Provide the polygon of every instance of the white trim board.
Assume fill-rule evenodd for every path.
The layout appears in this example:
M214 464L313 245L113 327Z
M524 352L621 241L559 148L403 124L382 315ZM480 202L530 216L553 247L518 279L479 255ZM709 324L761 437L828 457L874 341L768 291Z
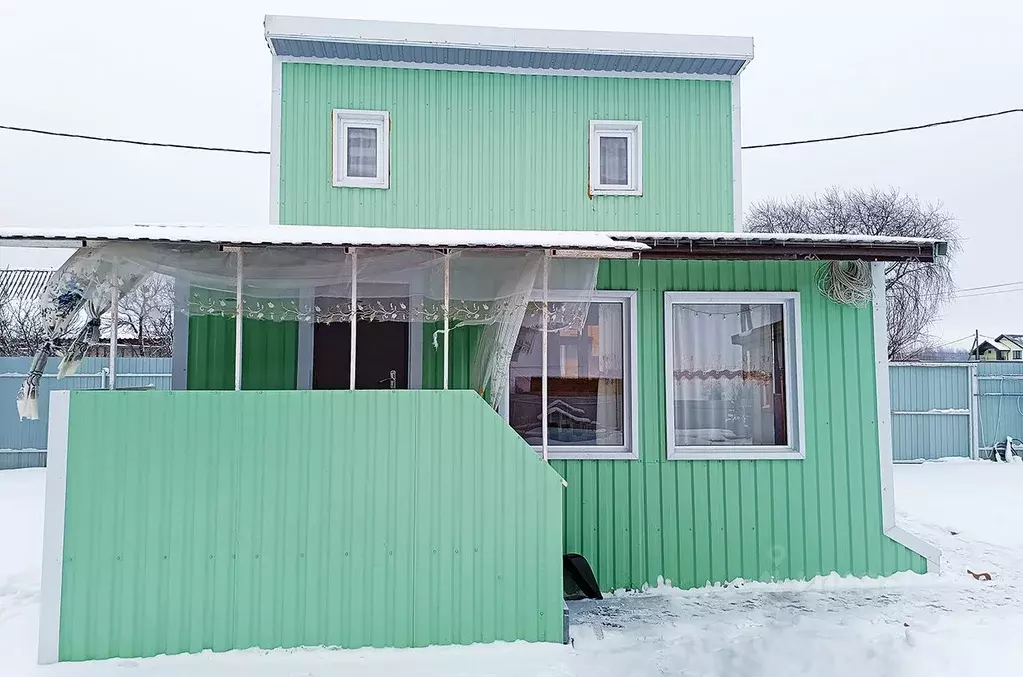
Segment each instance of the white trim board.
M871 265L873 288L873 302L874 354L876 374L878 428L880 461L882 524L884 534L896 542L926 558L928 573L938 573L940 569L940 550L897 525L895 515L890 393L887 324L887 308L885 292L885 268L887 263L874 261Z
M742 190L741 109L740 77L737 75L732 78L731 93L732 139L733 187L733 219L735 232L742 232L743 213Z
M275 225L280 223L280 185L282 118L282 60L274 54L272 68L270 150L269 223Z
M66 493L66 480L70 391L54 391L50 393L46 479L44 510L44 527L39 621L38 664L50 664L58 662L62 580Z

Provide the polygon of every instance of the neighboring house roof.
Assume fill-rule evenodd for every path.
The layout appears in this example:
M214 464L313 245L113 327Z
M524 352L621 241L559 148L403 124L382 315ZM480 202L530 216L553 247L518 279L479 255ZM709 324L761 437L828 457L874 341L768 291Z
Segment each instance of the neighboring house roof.
M33 300L39 296L53 275L53 271L46 270L0 269L0 299Z
M623 75L667 74L730 77L738 74L753 57L753 39L748 37L702 36L673 34L524 29L336 19L267 15L264 22L266 40L273 54L287 60L334 61L358 64L416 65L439 68L470 70L493 70L497 69L602 72Z
M796 259L897 261L904 260L932 261L945 253L946 243L932 239L851 235L833 235L749 233L649 233L525 230L433 229L258 225L231 226L215 225L149 225L138 224L96 227L34 227L0 226L0 241L7 240L13 245L29 242L65 242L84 247L91 242L126 241L233 246L314 246L542 249L616 252L618 257L636 255L649 258L792 260Z
M1017 349L1018 350L1023 349L1023 334L1001 334L996 339L997 342L1004 344L1011 345L1013 349Z
M1019 350L1023 349L1019 346L1012 343L1005 343L1000 340L1003 337L999 337L999 339L982 341L979 345L976 350L978 354L990 349L1003 352L1009 352L1015 350Z

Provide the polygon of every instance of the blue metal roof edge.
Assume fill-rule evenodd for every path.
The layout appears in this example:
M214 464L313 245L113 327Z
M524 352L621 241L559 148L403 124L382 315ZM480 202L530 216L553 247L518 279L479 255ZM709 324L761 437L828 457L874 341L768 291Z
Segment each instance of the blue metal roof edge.
M576 51L508 50L479 47L370 43L351 41L271 37L269 41L277 56L287 59L364 62L368 65L373 63L474 68L493 68L534 70L610 72L624 74L660 74L732 77L741 71L749 59L704 57L616 54Z

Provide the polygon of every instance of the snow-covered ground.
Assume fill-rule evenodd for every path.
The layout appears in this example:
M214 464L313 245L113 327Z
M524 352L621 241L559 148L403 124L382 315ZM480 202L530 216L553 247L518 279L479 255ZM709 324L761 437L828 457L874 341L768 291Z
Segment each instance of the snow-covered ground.
M14 677L46 675L73 677L114 676L145 677L245 675L254 677L348 675L426 675L559 676L702 675L780 677L799 675L849 676L992 677L1023 675L1023 511L1021 507L1023 464L958 461L896 467L896 498L900 523L943 549L942 576L905 574L875 581L828 577L805 583L746 584L689 591L659 588L643 593L615 595L603 603L577 603L573 610L573 646L514 644L398 650L346 650L250 651L57 665L43 668L35 666L44 470L0 471L0 676ZM992 582L978 582L966 570L991 572Z

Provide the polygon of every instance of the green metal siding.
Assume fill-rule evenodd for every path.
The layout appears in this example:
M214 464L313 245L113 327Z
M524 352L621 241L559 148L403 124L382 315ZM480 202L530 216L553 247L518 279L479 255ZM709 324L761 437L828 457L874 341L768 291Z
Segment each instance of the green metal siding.
M814 278L818 262L757 262L613 261L600 264L599 288L638 291L640 455L639 461L557 461L552 464L568 481L565 497L565 550L586 555L604 590L653 584L660 575L685 588L741 578L760 580L801 579L836 571L843 574L883 575L902 570L926 571L926 560L883 535L872 310L834 304L818 294ZM663 305L665 291L797 291L801 293L807 458L789 461L666 461Z
M242 387L246 390L294 390L297 385L297 358L298 324L294 322L277 322L243 319L243 334ZM188 390L234 390L235 319L217 316L193 316L189 318L188 349Z
M76 392L71 394L59 655L62 661L255 647L336 646L411 646L503 640L561 641L562 483L474 392Z
M926 559L883 535L872 309L833 304L816 291L816 262L769 262L603 261L597 282L600 289L638 291L638 397L640 453L638 461L555 461L551 463L569 483L565 493L565 550L583 554L593 567L603 590L638 588L663 576L681 588L742 578L756 580L804 579L830 573L878 576L906 570L926 572ZM666 459L665 386L663 308L665 291L800 291L807 458L788 461L699 461ZM458 376L467 368L459 362L472 354L458 338L458 330L452 334L452 387L464 387ZM424 354L424 374L441 375L440 355L428 347Z
M640 78L577 77L286 63L282 72L282 120L279 221L289 224L435 228L501 228L630 231L733 231L733 172L731 81ZM391 114L389 190L332 187L332 110L336 108L387 110ZM643 124L643 197L588 196L588 133L590 119L640 120Z

